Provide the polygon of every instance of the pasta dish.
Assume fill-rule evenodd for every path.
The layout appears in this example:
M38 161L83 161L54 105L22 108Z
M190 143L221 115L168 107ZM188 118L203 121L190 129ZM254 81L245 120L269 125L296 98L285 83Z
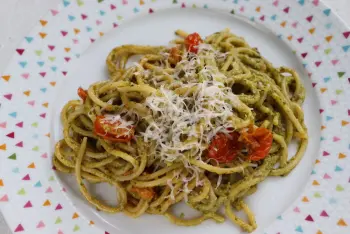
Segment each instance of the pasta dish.
M244 200L258 189L258 184L270 176L286 176L298 165L307 147L308 137L301 106L305 97L305 90L297 73L289 67L275 67L261 55L258 49L250 47L244 39L226 30L212 34L202 39L198 33L189 34L181 30L176 30L178 38L171 42L172 46L153 46L125 45L112 49L106 60L110 79L92 84L88 89L78 88L79 100L69 101L61 111L64 138L56 143L53 163L56 169L61 172L74 174L82 195L99 210L110 213L122 212L130 217L138 217L146 213L166 216L173 224L185 226L198 225L209 218L220 224L227 218L247 232L251 232L257 227L254 215ZM94 197L87 189L86 183L104 183L108 183L115 187L118 195L118 206L110 206ZM191 218L175 215L172 206L183 201L190 207L200 212L201 216ZM297 153L288 158L288 146L293 141L298 143ZM136 63L126 65L135 54L142 58ZM241 209L247 215L246 220L236 215Z

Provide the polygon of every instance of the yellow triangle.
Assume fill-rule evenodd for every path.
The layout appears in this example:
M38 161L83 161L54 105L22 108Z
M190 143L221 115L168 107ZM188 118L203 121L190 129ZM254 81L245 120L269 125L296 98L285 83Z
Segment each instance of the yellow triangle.
M94 222L92 221L89 222L90 225L94 225Z
M315 32L315 28L311 28L310 30L309 28L309 33L312 34Z
M340 218L338 222L337 225L342 226L347 226L347 224L341 217L341 220Z
M140 5L144 5L144 1L142 0L140 0Z
M50 137L50 133L48 133L44 135L47 136L49 139Z
M316 159L315 164L321 163L320 162L320 160Z
M71 49L69 48L64 48L67 53L70 52Z
M23 94L27 95L25 96L30 96L31 91L27 90L29 91L24 91Z
M348 157L344 154L342 153L341 153L339 153L338 158L341 159Z
M323 234L319 229L316 234Z
M56 82L50 82L51 85L54 86L56 85Z
M46 33L40 32L39 34L42 39L43 39L48 35Z
M290 41L291 41L293 37L292 35L291 35L286 38Z
M32 168L32 169L36 168L34 162L32 163L28 166L28 168Z
M100 37L101 36L104 36L104 33L103 32L99 32Z
M303 202L309 202L309 199L308 198L304 196L302 199Z
M256 11L259 12L261 11L261 7L260 6L256 8Z
M285 27L287 22L285 21L283 21L280 25L283 27Z
M4 180L0 179L0 187L4 186L3 181Z
M323 93L327 91L327 88L322 88L320 89L321 93Z
M51 204L49 200L46 200L43 205L44 206L50 206Z
M6 81L10 81L8 80L12 77L9 75L3 75L2 78Z
M72 217L72 219L75 219L79 217L79 215L75 212Z
M47 103L44 103L41 105L47 108L49 104L50 103L45 102Z
M74 28L74 30L75 34L81 33L80 32L80 30L76 28Z
M321 130L323 130L327 127L322 125L321 128Z
M40 22L42 26L46 26L46 25L48 22L44 20L40 20Z
M332 40L333 36L329 36L325 37L326 41L329 42Z
M6 148L6 144L2 144L1 146L0 144L0 150L6 150L7 146Z
M350 123L348 121L344 121L343 119L342 124L342 126L345 126Z
M321 185L317 182L319 181L314 180L312 184L312 185L316 186Z

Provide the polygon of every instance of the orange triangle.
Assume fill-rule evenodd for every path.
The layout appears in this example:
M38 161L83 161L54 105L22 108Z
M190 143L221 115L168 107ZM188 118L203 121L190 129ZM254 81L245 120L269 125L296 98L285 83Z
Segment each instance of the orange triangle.
M256 12L260 12L261 11L261 7L260 6L256 8Z
M32 168L32 169L36 168L34 162L32 163L28 166L28 168Z
M94 222L92 221L89 222L90 225L94 225Z
M333 36L329 36L325 37L326 41L329 42L332 40Z
M345 126L350 123L348 121L344 121L343 119L342 124L342 126Z
M315 32L315 28L311 28L310 30L309 28L309 33L312 34Z
M64 48L67 53L70 52L71 48Z
M8 80L12 77L9 75L3 75L2 78L6 81L10 81Z
M321 130L323 130L327 127L322 125L321 128Z
M42 26L46 26L46 25L48 22L44 20L40 20L40 22Z
M142 0L140 0L140 5L144 5L144 1Z
M79 217L79 215L75 212L72 217L72 219L75 219Z
M0 187L4 186L3 181L4 180L0 179Z
M76 28L74 28L74 30L75 34L81 33L80 32L80 30Z
M40 32L39 34L42 39L43 39L48 35L46 33Z
M303 202L309 202L309 200L305 195L302 199Z
M101 36L104 36L104 33L103 32L99 32L100 37Z
M27 95L25 96L30 96L31 91L27 90L29 91L24 91L23 94Z
M0 144L0 150L6 150L6 144L2 144L1 146Z
M54 86L56 85L56 82L50 82L51 85Z
M316 159L315 164L321 163L320 162L320 160Z
M47 108L49 104L50 103L45 102L47 103L44 103L41 105Z
M341 153L339 153L338 158L341 159L348 157L344 154L342 153Z
M323 234L319 229L316 234Z
M50 137L50 133L48 133L44 135L47 136L49 139Z
M46 200L43 205L44 206L50 206L51 204L49 200Z
M327 91L327 88L322 88L320 89L321 93L323 93Z
M317 182L319 181L314 180L312 184L312 185L316 186L321 185Z
M286 38L290 41L291 41L293 37L292 35L291 35Z
M283 21L280 25L283 27L285 27L287 22L285 21Z
M339 226L348 226L346 222L341 218L341 220L340 218L337 224Z

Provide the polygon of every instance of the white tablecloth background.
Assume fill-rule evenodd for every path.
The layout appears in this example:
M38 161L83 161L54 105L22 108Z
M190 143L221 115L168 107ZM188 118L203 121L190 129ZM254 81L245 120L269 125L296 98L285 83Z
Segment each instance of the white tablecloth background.
M16 46L37 22L50 8L54 8L61 0L0 0L0 74L5 68ZM341 18L350 26L350 16L349 12L350 6L350 0L322 0L340 15ZM0 212L0 234L11 234L11 232L8 228ZM294 0L284 0L287 1L296 1ZM98 1L96 0L87 0L90 1Z

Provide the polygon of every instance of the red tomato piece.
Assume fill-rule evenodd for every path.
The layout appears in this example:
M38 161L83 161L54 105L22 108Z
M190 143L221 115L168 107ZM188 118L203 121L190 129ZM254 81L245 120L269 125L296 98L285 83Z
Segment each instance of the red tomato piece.
M249 153L248 159L252 161L258 161L265 158L268 154L271 148L273 140L273 136L271 131L265 128L259 128L255 129L255 130L251 128L249 131L243 132L241 134L241 138L240 140L247 146Z
M236 158L238 153L241 149L242 148L242 144L238 141L240 135L236 132L232 132L229 136L223 133L218 133L213 139L208 149L208 158L214 159L218 161L220 163L228 163L232 161Z
M155 195L155 193L153 189L154 188L144 188L132 187L131 190L131 192L136 193L143 199L147 200L151 200Z
M85 102L86 99L88 95L87 91L80 87L79 87L77 91L79 97Z
M122 124L121 123L120 121L114 121L109 118L106 118L106 116L100 115L101 116L96 116L96 119L94 123L94 133L99 136L107 140L109 140L115 142L130 142L133 137L135 132L134 127L135 126L130 125L126 127L118 127Z
M194 32L196 33L189 34L185 39L185 44L186 48L189 52L196 53L198 52L198 45L202 43L203 41L198 33Z

